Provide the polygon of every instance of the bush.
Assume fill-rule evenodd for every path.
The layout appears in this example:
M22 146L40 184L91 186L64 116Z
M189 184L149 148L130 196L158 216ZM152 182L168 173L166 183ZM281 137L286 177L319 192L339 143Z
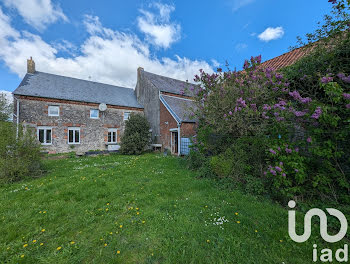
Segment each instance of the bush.
M138 155L145 151L146 147L150 142L151 136L150 131L150 125L146 118L142 115L138 114L131 114L128 121L127 119L124 133L121 139L121 146L120 150L122 154L133 155Z
M17 139L16 134L16 127L12 123L4 122L0 122L0 135L1 133L0 142L0 181L7 183L22 180L26 178L39 176L41 173L42 164L41 163L40 145L34 135L31 131L24 131L20 126L19 131L19 135Z

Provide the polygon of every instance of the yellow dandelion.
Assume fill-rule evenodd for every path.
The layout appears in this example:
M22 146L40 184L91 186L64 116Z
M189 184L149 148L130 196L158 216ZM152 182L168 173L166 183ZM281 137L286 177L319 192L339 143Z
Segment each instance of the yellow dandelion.
M239 224L242 222L238 221L236 222Z
M280 240L281 244L283 241L284 240Z
M25 255L21 255L21 258L24 258Z
M206 240L207 243L211 242L209 241L211 240Z
M43 229L42 228L41 232L45 232L47 230Z
M136 210L139 210L139 208L136 208Z
M28 246L28 244L24 244L23 247L24 248Z
M58 251L62 249L62 247L60 246L58 247L57 248Z
M42 212L43 211L39 211L40 215Z
M46 211L43 211L44 214L46 214Z
M11 247L7 247L7 250L11 249L9 248Z
M36 240L31 241L34 243L35 243L38 241Z
M104 210L108 211L110 209L107 208Z
M236 217L238 214L238 212L235 212Z
M106 204L107 206L111 204L109 203Z
M120 251L118 249L117 254L120 254Z
M28 190L28 187L25 187L26 190Z
M154 256L154 253L151 253L152 256Z
M137 212L137 215L139 215L139 212Z
M71 241L70 244L73 245L76 243L73 241Z
M256 234L258 231L259 230L255 230Z
M124 227L122 226L124 225L120 225L120 228Z
M142 221L143 225L145 222L146 221Z
M208 208L207 204L205 207L206 208Z
M114 234L112 233L114 232L110 232L110 235Z
M40 246L43 246L44 244L45 243L40 243Z
M105 243L104 245L106 248L107 244L107 243Z

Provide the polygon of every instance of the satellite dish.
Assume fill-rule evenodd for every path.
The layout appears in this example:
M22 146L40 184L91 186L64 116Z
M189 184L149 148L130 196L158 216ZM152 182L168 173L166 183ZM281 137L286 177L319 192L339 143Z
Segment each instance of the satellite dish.
M99 103L99 109L102 113L103 112L107 110L107 105L105 103L101 103L100 105Z

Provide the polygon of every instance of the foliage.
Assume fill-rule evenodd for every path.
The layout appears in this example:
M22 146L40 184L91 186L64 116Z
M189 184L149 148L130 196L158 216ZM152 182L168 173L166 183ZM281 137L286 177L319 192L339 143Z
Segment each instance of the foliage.
M8 121L11 118L12 108L13 107L12 104L10 104L5 95L6 94L0 93L0 122Z
M0 135L1 133L0 142L0 182L12 182L21 180L32 177L38 177L41 173L41 161L40 146L31 131L24 131L20 126L18 138L16 136L16 127L12 123L4 122L0 122Z
M121 140L121 147L120 149L121 153L131 155L136 154L138 155L145 151L146 146L150 143L150 127L149 123L146 118L142 115L138 114L131 114L129 120L126 121L125 130Z
M319 248L330 248L334 250L340 247L340 243L326 244L319 239L319 232L313 232L311 237L306 243L295 243L289 239L287 233L288 225L286 209L269 200L254 197L233 189L225 189L218 185L215 179L196 179L196 173L186 169L177 157L149 154L137 156L114 155L45 160L46 176L0 187L0 246L0 263L176 263L288 263L291 259L294 264L310 263L310 250L316 240ZM229 222L220 222L219 218L224 216Z

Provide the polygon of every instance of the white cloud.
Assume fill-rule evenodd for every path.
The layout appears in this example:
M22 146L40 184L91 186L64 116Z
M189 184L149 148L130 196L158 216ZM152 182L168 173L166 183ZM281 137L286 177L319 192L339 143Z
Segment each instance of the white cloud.
M69 76L88 80L91 75L91 80L111 84L129 87L135 87L136 81L136 71L139 66L143 67L147 71L183 80L193 80L193 76L198 73L201 68L208 72L213 72L212 68L206 61L200 60L191 60L185 57L176 56L173 58L158 58L152 53L148 44L143 42L135 35L131 33L126 33L103 27L98 18L89 16L85 17L85 23L86 29L90 35L77 49L76 55L72 54L64 58L57 55L59 51L57 45L46 43L39 35L35 35L25 31L20 32L11 27L9 19L1 11L0 16L0 22L6 27L0 26L0 41L1 45L0 54L0 59L4 61L11 71L23 77L26 72L26 59L32 56L35 61L37 70L40 71ZM69 48L70 44L62 41L59 49Z
M267 27L262 33L258 35L258 38L263 41L268 42L272 40L278 39L283 37L284 33L284 31L283 27L277 27L275 28L271 27Z
M148 41L153 44L160 47L165 48L169 48L171 44L179 40L180 38L181 26L178 24L170 22L170 13L174 11L175 7L171 5L157 3L152 5L154 7L158 10L159 14L155 15L155 14L142 9L139 11L143 14L137 18L138 24L139 29L146 35Z
M231 0L230 3L230 4L232 7L232 11L235 12L241 8L254 2L256 0Z
M59 6L52 3L51 0L3 0L6 6L11 8L15 8L18 12L28 24L39 30L42 30L46 28L46 26L55 22L60 19L65 20L63 21L68 21L67 17L64 14Z
M217 60L213 59L211 60L212 64L213 67L217 68L221 65Z

